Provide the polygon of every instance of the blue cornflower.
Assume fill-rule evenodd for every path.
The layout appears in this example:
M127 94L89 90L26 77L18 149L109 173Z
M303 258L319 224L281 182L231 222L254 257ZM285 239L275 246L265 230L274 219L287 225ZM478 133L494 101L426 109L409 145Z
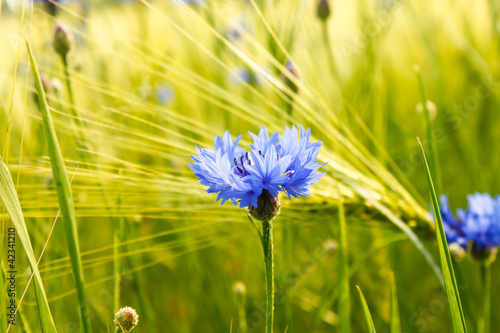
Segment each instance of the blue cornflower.
M159 104L160 104L164 105L169 104L175 100L175 93L174 89L170 86L168 85L162 84L157 87L156 92L156 98Z
M322 142L309 142L311 132L300 126L300 138L296 127L286 128L283 138L276 132L270 136L265 127L261 125L261 129L258 135L249 132L253 139L253 143L248 152L239 146L241 135L233 141L230 132L226 131L223 137L217 136L214 143L214 150L196 147L198 154L191 156L195 162L187 165L192 169L202 185L208 186L207 193L218 193L217 200L221 200L222 204L230 200L236 205L243 207L264 209L263 205L270 203L279 209L278 193L283 192L290 197L306 196L310 195L309 188L319 180L325 173L316 172L322 166L317 163L317 158Z
M492 253L496 253L496 248L500 246L500 196L493 197L488 194L475 193L467 197L469 205L467 210L458 209L455 217L450 209L447 196L441 196L441 214L448 243L456 243L465 249L469 249L473 257L482 261L488 259Z
M228 25L225 32L227 38L234 42L238 42L239 41L243 38L244 32L249 30L249 26L247 20L245 16L239 16Z

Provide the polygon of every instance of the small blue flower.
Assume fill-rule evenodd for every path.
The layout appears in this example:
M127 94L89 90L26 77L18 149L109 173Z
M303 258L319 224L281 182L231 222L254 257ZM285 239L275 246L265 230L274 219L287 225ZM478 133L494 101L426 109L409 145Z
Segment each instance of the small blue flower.
M239 16L230 23L226 29L225 33L228 39L229 39L234 42L240 41L243 38L244 32L249 30L249 27L246 16Z
M234 85L238 86L242 86L246 83L251 85L260 86L264 85L265 81L263 76L248 68L244 66L238 66L233 68L229 74L229 81Z
M196 147L198 154L191 156L195 162L187 165L192 169L202 185L208 186L207 193L218 193L217 200L221 200L222 204L229 200L243 208L251 205L257 208L260 195L264 192L276 197L282 191L290 197L306 196L310 195L309 188L319 180L325 173L316 172L322 166L317 163L317 158L322 142L309 143L310 135L310 130L306 130L300 125L300 139L296 127L286 128L283 138L276 132L270 136L265 127L261 125L261 129L258 135L249 132L253 139L250 151L246 151L238 145L242 136L238 136L234 142L228 130L222 138L218 135L214 142L214 150Z
M469 205L468 210L458 209L456 218L450 210L447 196L441 196L441 214L448 243L456 243L465 248L471 243L475 251L490 250L500 246L500 195L495 198L488 194L475 193L467 196Z
M159 86L158 86L156 90L156 98L159 103L163 105L169 104L175 100L175 92L174 90L171 86L163 84Z

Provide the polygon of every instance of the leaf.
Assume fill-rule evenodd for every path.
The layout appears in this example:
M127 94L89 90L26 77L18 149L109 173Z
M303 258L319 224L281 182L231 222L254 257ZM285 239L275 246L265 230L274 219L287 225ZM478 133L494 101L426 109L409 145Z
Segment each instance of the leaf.
M362 303L362 307L367 330L370 333L375 333L376 331L373 322L368 305L367 304L363 294L359 286L356 286L357 289Z
M0 156L0 195L15 228L18 236L28 257L31 269L34 273L34 283L40 319L42 332L57 332L44 289L43 284L37 265L37 263L22 212L18 197L9 170Z
M79 300L80 313L83 332L90 332L91 329L85 285L79 247L73 198L69 181L61 152L55 131L45 93L43 88L38 69L35 59L32 53L28 39L26 37L26 43L33 71L33 75L37 92L40 109L42 116L44 131L47 142L48 152L51 162L54 181L63 220L62 222L66 238L70 260L78 296Z
M445 288L448 301L448 305L452 322L453 332L467 332L466 324L461 303L458 289L455 277L451 259L441 217L437 196L434 187L430 171L422 144L418 139L425 169L429 188L436 227L436 236L439 249L439 253Z

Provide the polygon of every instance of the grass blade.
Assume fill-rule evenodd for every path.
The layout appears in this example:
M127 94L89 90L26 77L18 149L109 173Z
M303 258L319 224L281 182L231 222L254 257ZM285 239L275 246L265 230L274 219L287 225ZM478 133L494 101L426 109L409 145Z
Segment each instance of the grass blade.
M391 312L390 333L401 333L401 328L400 317L398 300L397 293L397 289L394 275L392 272L391 277Z
M364 296L359 286L356 286L357 289L362 303L363 312L367 330L370 333L375 333L376 331L373 322L368 305L367 304Z
M53 177L63 220L63 227L66 238L70 260L77 291L79 302L82 331L88 333L91 329L85 285L79 247L73 198L67 174L62 155L56 135L54 125L52 121L49 108L36 63L27 37L26 42L33 71L33 75L38 96L38 100L42 116L44 131L46 137L49 156L51 161Z
M424 150L420 140L418 140L425 168L432 204L436 228L436 236L439 249L439 253L445 288L447 296L449 309L454 333L461 332L467 332L466 324L461 303L458 289L453 269L451 258L448 247L441 217L437 196L434 187L431 174Z
M44 289L42 279L37 267L37 261L34 254L31 243L23 216L18 197L8 168L0 157L0 195L15 227L18 236L23 246L28 258L31 268L34 273L34 283L38 307L42 332L57 332L52 316L46 295Z

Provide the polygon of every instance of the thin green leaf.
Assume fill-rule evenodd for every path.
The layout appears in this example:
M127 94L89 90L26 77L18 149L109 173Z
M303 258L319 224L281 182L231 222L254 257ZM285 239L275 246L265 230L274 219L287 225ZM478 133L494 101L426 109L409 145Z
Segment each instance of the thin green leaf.
M359 286L356 286L357 289L362 303L362 307L367 330L370 333L375 333L376 331L373 322L370 312L370 311L364 296Z
M26 43L29 54L30 60L33 70L33 74L38 97L39 104L42 116L44 131L47 142L48 152L51 162L54 181L63 220L63 226L66 238L71 265L74 277L79 300L80 314L82 325L82 331L88 333L91 329L85 285L79 247L73 199L68 177L52 120L49 108L35 59L32 53L28 39L26 37Z
M418 140L425 168L432 203L435 223L436 225L436 236L438 244L442 271L448 301L448 305L452 321L453 332L467 332L466 324L461 303L458 289L453 269L451 258L448 247L441 217L437 196L434 187L430 170L427 161L423 147L419 139Z
M0 156L0 195L5 206L10 216L16 230L17 235L21 242L27 255L31 268L34 273L34 283L40 319L42 332L57 332L44 289L43 284L37 265L37 261L35 257L22 212L19 201L12 179L11 174Z
M399 307L398 303L397 290L394 274L391 274L391 280L390 278L391 286L391 313L390 332L393 333L401 333L401 327L400 318Z

